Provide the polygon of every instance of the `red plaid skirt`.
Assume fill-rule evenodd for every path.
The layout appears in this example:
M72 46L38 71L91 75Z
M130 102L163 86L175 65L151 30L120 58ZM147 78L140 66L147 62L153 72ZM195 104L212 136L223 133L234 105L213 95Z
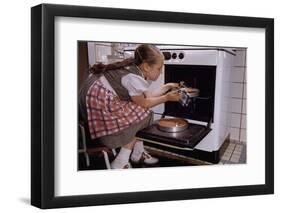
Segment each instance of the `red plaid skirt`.
M88 90L86 98L86 102L88 122L91 138L94 139L103 136L112 134L120 131L127 128L131 125L137 123L146 118L149 114L150 110L142 107L132 102L128 101L121 101L113 92L109 90L104 87L100 80L96 80L94 84Z

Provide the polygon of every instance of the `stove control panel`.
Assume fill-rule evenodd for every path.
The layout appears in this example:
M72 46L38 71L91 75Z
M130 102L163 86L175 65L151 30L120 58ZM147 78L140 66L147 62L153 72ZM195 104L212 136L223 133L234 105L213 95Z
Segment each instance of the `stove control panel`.
M165 59L164 64L169 65L167 64L184 65L211 65L209 66L215 65L216 67L218 60L217 62L217 58L218 56L220 51L213 49L160 49L163 54Z
M165 60L172 60L170 59L174 60L177 59L182 60L185 56L183 52L179 52L167 51L162 51L162 52L164 56Z

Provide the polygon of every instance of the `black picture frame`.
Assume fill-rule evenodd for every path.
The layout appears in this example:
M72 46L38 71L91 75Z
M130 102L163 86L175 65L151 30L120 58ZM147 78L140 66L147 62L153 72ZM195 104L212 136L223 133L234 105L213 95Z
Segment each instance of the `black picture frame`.
M173 12L138 10L80 6L74 6L46 4L42 4L31 8L31 125L31 204L42 209L53 208L85 206L130 203L148 202L221 197L254 195L269 194L274 193L274 20L270 18L244 17ZM54 25L55 17L68 17L95 18L117 20L126 20L152 22L192 24L224 26L231 26L255 28L261 28L265 29L266 48L265 49L265 104L266 127L265 132L265 184L257 185L231 186L207 188L154 191L85 195L61 196L57 197L54 195L55 187L54 153L55 149L54 139L55 125L55 115L54 54L55 49L54 38Z

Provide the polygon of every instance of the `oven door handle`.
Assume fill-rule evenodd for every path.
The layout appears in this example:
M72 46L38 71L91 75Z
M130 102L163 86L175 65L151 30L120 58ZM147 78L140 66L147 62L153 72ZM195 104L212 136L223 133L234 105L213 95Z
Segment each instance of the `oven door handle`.
M193 148L183 147L174 146L169 144L163 143L156 141L148 139L146 139L139 137L135 137L136 139L150 143L156 144L158 145L165 146L171 148L177 149L180 150L191 151L195 150Z

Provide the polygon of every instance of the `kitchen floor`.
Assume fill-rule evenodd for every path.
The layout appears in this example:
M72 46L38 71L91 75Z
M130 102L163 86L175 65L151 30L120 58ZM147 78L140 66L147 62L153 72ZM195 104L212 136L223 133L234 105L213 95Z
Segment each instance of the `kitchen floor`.
M246 143L230 140L229 144L228 145L225 149L218 164L220 165L225 164L242 164L246 163ZM186 159L184 159L184 161L179 158L179 160L170 159L164 158L160 158L159 160L158 167L172 166L184 166L205 165L215 165L217 164L212 164L208 162L199 160L197 159L186 157ZM167 153L168 156L177 158L176 154ZM153 153L154 149L150 150L148 150L152 153ZM163 153L166 151L160 151Z
M230 141L229 145L228 145L223 154L219 163L218 162L219 165L226 164L242 164L246 163L246 144L244 143L234 141ZM151 166L141 165L132 165L133 168L163 167L187 166L202 165L206 165L204 162L200 163L200 161L196 162L196 160L192 159L189 161L185 161L179 160L163 157L158 157L160 162L155 165ZM78 156L80 157L79 162L79 169L77 170L95 170L106 169L103 158L103 154L99 154L101 155L90 156L90 166L88 167L85 166L85 161L82 155ZM109 159L111 162L114 158L114 156L113 155L109 155ZM209 164L212 165L214 164Z
M219 163L220 164L241 164L246 163L246 144L241 142L231 141L230 143L223 154Z

